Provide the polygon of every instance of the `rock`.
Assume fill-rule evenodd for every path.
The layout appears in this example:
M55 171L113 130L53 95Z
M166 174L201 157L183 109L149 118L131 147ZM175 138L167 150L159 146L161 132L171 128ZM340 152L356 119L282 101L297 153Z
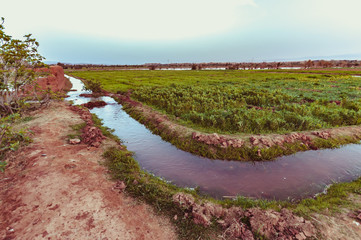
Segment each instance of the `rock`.
M219 218L224 215L223 214L223 209L221 206L208 202L201 204L193 204L192 209L192 214L194 218L194 222L197 224L201 224L202 225L207 226L211 225L211 221L213 217Z
M193 140L194 139L198 139L200 137L200 133L196 132L193 132L192 135Z
M300 139L301 135L300 133L290 133L292 134L287 134L284 138L284 142L289 143L293 143L297 140Z
M268 147L272 147L274 144L270 139L263 137L261 139L260 137L260 142Z
M233 147L238 148L242 147L244 143L244 141L239 139L238 140L234 140L233 145Z
M217 133L213 133L212 135L214 139L219 140L220 138L218 134Z
M224 214L223 220L224 218L224 222L222 226L225 228L230 226L234 221L236 221L241 218L245 215L245 213L242 208L238 207L232 207L228 209L224 209Z
M269 239L286 239L298 239L303 240L307 238L315 237L316 233L315 227L308 221L301 217L296 216L289 210L284 208L279 212L272 210L262 210L258 208L252 208L245 211L239 207L232 207L228 209L216 204L208 202L196 203L194 198L190 194L178 193L173 196L173 201L185 210L184 218L188 218L188 213L190 213L195 223L205 226L211 226L213 218L225 230L224 234L231 238L254 239L252 232L258 233ZM250 228L241 221L245 218L248 219Z
M261 152L261 150L259 148L257 151L257 155L260 157L262 157Z
M65 164L64 167L66 169L72 169L77 167L77 165L75 164Z
M248 210L246 214L249 218L250 223L252 231L256 231L269 239L305 239L308 237L314 237L316 234L316 230L314 226L308 221L301 217L294 215L290 210L286 209L282 209L280 213L273 210L262 210L255 208Z
M89 102L81 105L89 109L92 109L96 107L102 107L107 105L107 103L103 101L93 101Z
M118 181L114 186L113 188L119 190L119 192L123 192L126 187L126 184L122 181Z
M259 143L259 139L256 138L252 136L251 138L250 136L250 141L252 145L258 145Z
M225 221L223 220L217 220L217 223L221 225L224 225L225 223Z
M244 224L236 221L235 220L225 232L226 235L233 238L239 238L245 240L253 240L254 238L252 233L249 229L248 230Z
M188 209L194 205L195 201L192 195L183 193L175 193L177 194L173 195L173 202L174 202L179 206L183 208Z
M105 139L105 138L100 129L96 128L97 127L87 125L83 130L82 138L84 143L88 144L90 146L95 147L99 147L103 139Z
M327 131L315 131L310 133L321 138L326 139L330 138L331 137L331 133Z
M205 226L209 226L211 223L211 217L210 215L206 213L206 209L202 206L198 205L194 205L192 211L192 212L194 223L199 224Z
M295 238L298 240L305 240L307 238L303 233L299 233L297 234L296 234Z
M76 145L74 144L78 144L82 141L79 139L70 139L69 142L71 144Z

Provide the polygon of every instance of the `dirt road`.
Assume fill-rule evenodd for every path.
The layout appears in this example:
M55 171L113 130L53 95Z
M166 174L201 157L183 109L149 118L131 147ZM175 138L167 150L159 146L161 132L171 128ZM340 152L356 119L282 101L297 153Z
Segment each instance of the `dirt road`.
M150 207L120 193L113 187L115 183L107 179L108 175L105 168L98 163L102 161L101 155L105 146L112 143L106 141L100 148L88 148L85 144L69 145L67 136L75 131L69 126L83 122L79 116L70 110L65 103L57 102L51 104L48 108L41 110L35 115L33 120L24 124L34 132L33 143L10 155L9 164L5 173L0 175L0 239L115 239L176 239L176 235L172 226L168 220L155 214Z

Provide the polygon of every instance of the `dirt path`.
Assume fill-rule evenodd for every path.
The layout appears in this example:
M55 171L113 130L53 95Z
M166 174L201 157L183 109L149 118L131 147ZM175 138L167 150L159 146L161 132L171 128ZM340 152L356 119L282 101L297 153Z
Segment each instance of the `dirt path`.
M124 195L113 189L114 183L107 179L106 169L99 164L104 146L111 143L106 143L100 148L87 148L85 144L73 145L67 144L67 135L74 131L69 126L83 122L79 116L70 110L66 103L52 103L49 108L40 111L36 114L35 119L25 124L34 132L33 143L11 155L5 174L0 174L0 239L123 239L176 239L173 227L168 220L156 215L150 207Z

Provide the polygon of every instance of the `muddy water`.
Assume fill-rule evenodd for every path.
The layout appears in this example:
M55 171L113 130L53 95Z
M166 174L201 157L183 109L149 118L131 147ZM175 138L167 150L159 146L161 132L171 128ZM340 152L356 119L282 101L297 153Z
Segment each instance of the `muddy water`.
M325 186L334 182L351 181L361 175L361 145L351 144L338 149L301 152L290 156L281 157L271 162L245 162L214 160L196 156L178 149L169 143L164 141L158 136L152 134L149 130L132 118L122 110L122 106L109 97L100 98L109 104L105 107L92 109L91 112L97 114L103 121L106 126L115 129L115 134L123 140L130 151L135 152L135 158L144 169L179 186L186 187L199 187L200 191L215 197L242 195L250 197L285 200L286 199L296 199L311 196L324 190ZM70 78L77 91L69 92L69 100L73 100L76 105L90 101L90 98L79 97L83 84L75 78Z

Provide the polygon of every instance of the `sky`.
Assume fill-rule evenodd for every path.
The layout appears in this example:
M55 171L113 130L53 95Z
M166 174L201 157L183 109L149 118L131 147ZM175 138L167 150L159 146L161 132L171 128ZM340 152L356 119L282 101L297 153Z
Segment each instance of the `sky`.
M44 0L8 0L1 3L0 16L5 18L5 32L17 39L30 32L40 43L39 52L50 62L108 64L180 63L185 62L241 62L282 61L316 59L361 59L361 0L181 0L97 0L64 0L60 1Z

